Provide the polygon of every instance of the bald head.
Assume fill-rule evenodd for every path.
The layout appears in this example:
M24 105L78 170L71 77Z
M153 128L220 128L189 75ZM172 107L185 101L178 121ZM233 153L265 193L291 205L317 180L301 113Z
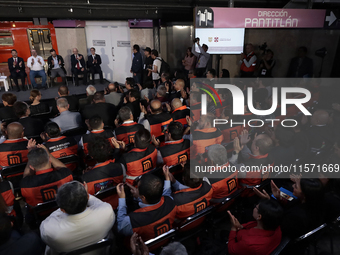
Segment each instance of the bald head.
M116 92L117 90L116 85L114 83L110 83L108 86L109 91L112 92Z
M160 101L156 99L154 100L152 100L150 106L150 108L152 112L152 114L154 114L162 112L162 105Z
M8 139L15 139L22 138L24 135L24 130L23 125L17 122L11 122L7 127L7 133Z
M185 83L183 79L177 79L174 85L176 91L178 91L184 89L185 85Z
M321 110L316 110L312 116L311 120L311 124L313 125L326 125L328 123L329 119L329 115L327 111Z
M268 135L264 134L260 134L255 137L252 144L252 153L255 155L264 155L270 152L271 149L273 145L273 141L272 140Z
M176 98L172 100L171 105L173 109L174 110L182 106L182 103L180 99L178 98Z

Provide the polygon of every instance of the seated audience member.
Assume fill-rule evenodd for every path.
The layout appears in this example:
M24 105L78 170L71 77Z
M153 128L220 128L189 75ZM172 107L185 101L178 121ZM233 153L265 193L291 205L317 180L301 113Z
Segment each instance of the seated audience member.
M147 82L143 84L144 90L143 88L140 92L141 96L141 99L145 99L146 98L150 100L152 100L154 97L156 93L156 87L155 89L154 85L152 81L147 81Z
M154 98L158 100L162 103L168 102L167 91L165 86L163 85L159 85L156 92L156 97Z
M111 187L115 186L122 182L125 177L125 167L119 163L115 163L115 160L112 160L112 148L110 142L106 139L102 137L98 137L90 142L89 141L88 148L89 156L96 161L96 165L89 171L83 174L83 179L87 184L89 194L94 195L99 191Z
M273 141L268 135L264 134L260 134L256 136L253 140L251 145L251 149L248 148L246 144L250 141L247 130L243 130L241 135L240 144L240 151L242 158L242 163L246 166L256 166L260 167L263 166L274 165L273 159L269 156L269 152L270 152L273 146ZM264 180L268 178L269 172L264 173L260 172L251 172L243 173L239 172L238 177L239 175L239 184L252 186L260 184ZM239 157L239 153L236 152L235 156Z
M282 235L280 227L283 216L283 209L276 201L270 200L263 200L258 203L253 210L253 216L256 221L252 221L241 225L237 219L228 211L231 218L231 223L232 227L229 235L228 250L228 254L233 255L253 254L256 255L270 255L276 248L280 244Z
M215 178L208 176L210 184L212 185L213 191L213 201L211 202L217 203L222 202L223 199L232 193L237 190L238 183L237 172L233 172L223 172L217 177L221 178ZM232 157L228 160L227 152L225 147L219 144L210 145L207 153L208 159L207 165L214 166L218 165L221 168L229 166L229 161L233 163L234 157ZM238 152L236 145L236 152Z
M232 143L235 137L239 137L241 133L244 128L242 124L238 125L233 124L232 126L230 125L229 120L233 118L232 117L232 113L230 109L224 108L221 112L220 120L221 119L223 119L228 120L227 124L218 125L218 122L216 126L216 127L220 129L223 135L223 139L222 143L224 144L228 144L227 149L228 153L232 152L233 150L233 143Z
M11 122L7 127L5 131L7 138L4 142L0 144L0 166L3 167L10 166L18 164L27 162L27 158L28 150L27 151L28 140L23 138L24 136L24 127L18 122Z
M198 121L200 119L201 111L201 104L200 100L201 94L198 92L193 91L190 93L190 97L189 101L190 105L190 109L193 115L193 119L194 121Z
M73 53L71 56L71 71L74 77L75 85L75 86L79 86L79 80L78 76L79 74L83 74L83 85L86 85L87 83L87 73L85 60L82 54L80 54L79 55L77 47L73 49Z
M173 87L174 87L174 91L173 92L168 94L169 100L170 101L171 101L175 98L177 98L181 99L182 102L183 100L182 96L182 92L184 89L185 85L185 81L182 79L177 79L174 84Z
M29 100L32 102L30 106L30 114L33 115L50 112L50 110L48 104L47 104L40 102L42 95L40 91L36 89L32 89L34 90L31 90Z
M68 102L66 98L59 98L57 101L57 108L60 113L60 115L50 120L53 122L57 123L60 128L61 132L65 132L65 131L81 127L83 126L82 118L79 112L73 112L69 111L69 106Z
M134 137L135 133L139 130L144 129L144 126L135 122L133 116L132 112L130 108L126 106L124 106L119 110L118 114L120 119L123 123L115 129L114 134L118 141L122 141L127 145L134 144Z
M269 154L273 159L275 163L275 165L281 166L281 165L285 166L289 166L291 164L295 162L295 156L294 139L295 133L292 129L283 127L280 123L279 126L278 124L274 129L274 131L269 131L270 136L274 142L274 146L271 150Z
M14 83L15 84L17 88L17 92L21 91L18 83L18 78L20 78L21 82L21 88L24 92L25 90L25 77L27 76L25 70L25 64L23 58L19 57L17 51L14 49L12 49L11 52L12 57L8 59L8 67L10 74L10 78L13 79Z
M193 150L192 155L202 154L205 152L205 148L211 145L216 144L220 144L223 140L223 136L220 130L215 127L213 127L213 121L215 117L212 113L208 112L207 115L202 115L198 122L198 126L197 127L192 133ZM190 123L189 126L191 126Z
M14 111L13 106L14 104L17 100L17 98L15 94L7 92L6 91L3 95L2 93L2 102L4 106L5 107L0 108L0 121L6 120L10 120L13 121L17 119L17 117ZM8 122L7 124L9 124Z
M58 124L54 122L50 122L45 125L45 129L43 134L44 140L44 144L53 157L57 158L57 159L73 155L77 155L78 151L78 145L76 141L73 137L70 137L62 136ZM74 164L67 164L67 167L72 170L76 169L77 163L72 163Z
M142 107L143 110L140 115L139 122L140 123L144 126L144 128L150 131L151 135L154 136L162 141L164 140L164 134L167 128L167 127L173 120L170 114L166 112L163 112L162 105L160 101L158 100L152 100L150 104L150 108L151 114L146 115L147 113L144 107Z
M3 212L0 215L0 254L7 255L31 255L42 254L44 245L39 236L37 232L29 232L23 235L13 227L13 223L11 222L11 218Z
M161 85L163 85L167 87L169 87L169 89L171 89L173 85L173 83L170 79L170 74L168 73L163 73L159 76L161 77L160 79L160 83L157 87Z
M191 144L189 139L183 139L183 125L179 122L171 122L168 127L167 133L165 135L165 143L160 145L159 141L154 138L152 139L156 147L157 146L162 145L158 150L157 157L157 164L164 164L168 166L177 165L175 164L183 163L187 162L190 158L190 148Z
M88 85L86 89L86 96L88 97L79 99L79 106L80 112L82 111L85 105L89 105L93 103L93 99L94 95L96 92L96 88L92 85Z
M197 78L196 73L196 71L194 70L189 70L188 75L188 79L191 80L189 79L193 79Z
M47 244L45 254L50 254L55 255L64 252L70 252L96 243L109 235L112 227L115 221L115 214L110 205L88 194L86 184L82 185L79 181L73 181L63 185L59 189L57 197L57 202L59 209L55 211L41 223L40 228L41 238Z
M318 151L322 149L324 151L330 151L334 144L334 137L335 135L329 124L330 117L328 113L329 112L327 112L323 110L318 110L313 113L313 114L310 120L311 127L307 128L305 132L308 138L309 144L311 150L316 150Z
M86 105L83 109L82 111L82 115L84 119L89 119L95 115L99 115L102 119L104 123L104 125L109 127L114 128L114 120L116 119L117 113L117 108L113 105L109 103L105 102L105 98L103 93L101 92L96 92L94 95L93 101L94 103L90 105Z
M13 106L14 110L16 114L19 119L18 122L22 124L24 128L24 135L27 137L37 136L40 135L43 130L43 122L39 119L33 118L29 116L31 112L29 107L26 103L21 101L17 101Z
M189 117L193 116L191 113L190 108L188 108L185 104L184 106L179 98L176 98L172 100L171 105L172 111L171 115L174 122L175 121L180 122L184 127L185 129L188 124L186 118L186 116L190 116Z
M213 190L210 184L206 178L202 179L197 177L193 174L190 173L190 166L187 162L184 167L183 180L183 184L179 183L170 173L170 178L172 182L172 188L174 192L172 196L177 206L177 215L176 217L181 219L186 218L208 207L212 198Z
M151 140L151 136L149 131L145 129L141 129L135 133L135 147L127 153L123 154L122 158L122 162L125 166L126 170L126 182L132 184L137 177L146 173L151 170L155 168L157 164L157 150L151 143L150 145Z
M4 212L9 215L16 216L16 212L14 210L14 202L15 200L14 191L12 183L6 180L4 180L0 182L0 194L1 192L0 199L0 213L2 213Z
M106 102L114 105L117 107L122 103L122 100L123 94L119 92L118 91L119 84L115 82L116 83L110 83L108 86L107 91L108 89L108 94L105 95L105 100Z
M59 99L60 98L66 98L69 104L69 111L78 111L79 107L79 103L78 99L74 96L73 95L69 95L69 91L67 86L65 85L61 85L58 90ZM54 117L58 113L58 111L56 103L52 106L52 113Z
M99 115L93 115L89 120L88 124L89 132L88 132L82 136L80 143L80 145L82 145L84 152L85 155L89 154L88 153L88 149L87 147L89 142L92 141L96 140L98 137L102 137L110 141L111 139L114 135L112 131L113 130L104 129L104 123L102 119Z
M140 109L140 93L138 90L134 89L133 89L129 91L128 95L128 103L127 103L123 106L125 106L130 108L132 112L134 117L134 121L138 121L138 117L140 117L141 110Z
M100 77L100 83L102 84L104 83L103 78L103 74L100 66L102 62L101 59L100 55L96 54L95 52L95 48L93 47L89 50L91 51L91 55L88 56L88 58L87 65L92 76L92 81L94 85L95 83L95 74L98 73Z
M284 214L281 226L282 234L292 239L302 235L324 223L324 215L323 210L325 209L324 204L324 189L320 180L318 179L304 178L294 177L292 179L294 183L293 186L293 195L298 198L284 205ZM274 181L271 181L271 188L273 196L279 201L282 201L280 190L274 183ZM257 188L253 190L262 198L270 199L269 195L258 191Z
M55 196L59 187L65 183L73 180L72 173L63 163L51 155L43 145L39 145L35 148L31 148L27 156L28 160L20 186L22 195L25 199L26 203L32 206L55 199Z
M64 61L62 56L61 55L57 55L55 50L53 49L50 50L51 56L49 56L47 60L48 64L48 74L50 75L52 86L56 85L54 80L58 75L63 78L62 79L63 84L66 84L66 71L64 67Z
M35 49L31 49L31 52L32 56L30 56L27 60L27 67L31 68L30 69L30 71L29 75L31 83L34 89L35 89L39 86L36 84L35 77L41 77L42 79L42 83L41 87L44 89L47 89L46 82L46 74L44 68L45 63L43 58L41 56L37 55L37 53Z
M170 196L171 195L170 184L170 178L168 169L165 170L165 179L164 184L160 178L154 175L150 174L143 175L143 176L138 183L138 188L135 188L129 185L135 198L139 198L139 204L140 208L128 214L125 198L124 185L122 183L117 186L117 190L119 197L119 201L117 221L117 228L119 233L125 236L130 236L135 232L145 241L160 235L172 228L177 212L177 207L174 201Z

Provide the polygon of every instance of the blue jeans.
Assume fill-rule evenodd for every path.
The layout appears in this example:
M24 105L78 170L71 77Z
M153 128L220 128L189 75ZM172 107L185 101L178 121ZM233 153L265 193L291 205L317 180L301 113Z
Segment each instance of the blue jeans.
M30 77L31 82L33 86L33 88L37 88L37 83L36 85L35 77L38 77L36 76L42 77L42 87L46 87L46 74L44 70L37 71L33 71L31 70L29 75Z

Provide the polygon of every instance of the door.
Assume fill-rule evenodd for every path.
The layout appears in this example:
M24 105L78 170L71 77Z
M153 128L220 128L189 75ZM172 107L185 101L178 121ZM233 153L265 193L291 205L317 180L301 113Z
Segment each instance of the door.
M30 49L34 48L37 52L37 54L41 56L45 59L47 59L50 55L50 51L52 48L51 37L50 30L46 28L47 29L27 29L28 36L30 45Z
M96 53L100 55L102 60L101 68L102 68L104 78L111 82L125 83L125 78L131 76L130 72L131 62L131 47L129 46L130 40L130 33L128 25L128 22L122 21L86 21L86 25L85 29L86 33L86 38L88 49L88 56L90 53L90 48L93 47L96 49ZM125 42L126 47L118 47L117 42Z

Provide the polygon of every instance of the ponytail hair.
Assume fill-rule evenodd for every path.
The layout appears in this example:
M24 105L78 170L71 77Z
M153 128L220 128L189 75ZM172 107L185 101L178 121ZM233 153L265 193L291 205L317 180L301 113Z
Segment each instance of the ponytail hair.
M33 89L32 91L31 89L29 100L33 102L34 101L36 97L41 95L40 91L37 89Z

